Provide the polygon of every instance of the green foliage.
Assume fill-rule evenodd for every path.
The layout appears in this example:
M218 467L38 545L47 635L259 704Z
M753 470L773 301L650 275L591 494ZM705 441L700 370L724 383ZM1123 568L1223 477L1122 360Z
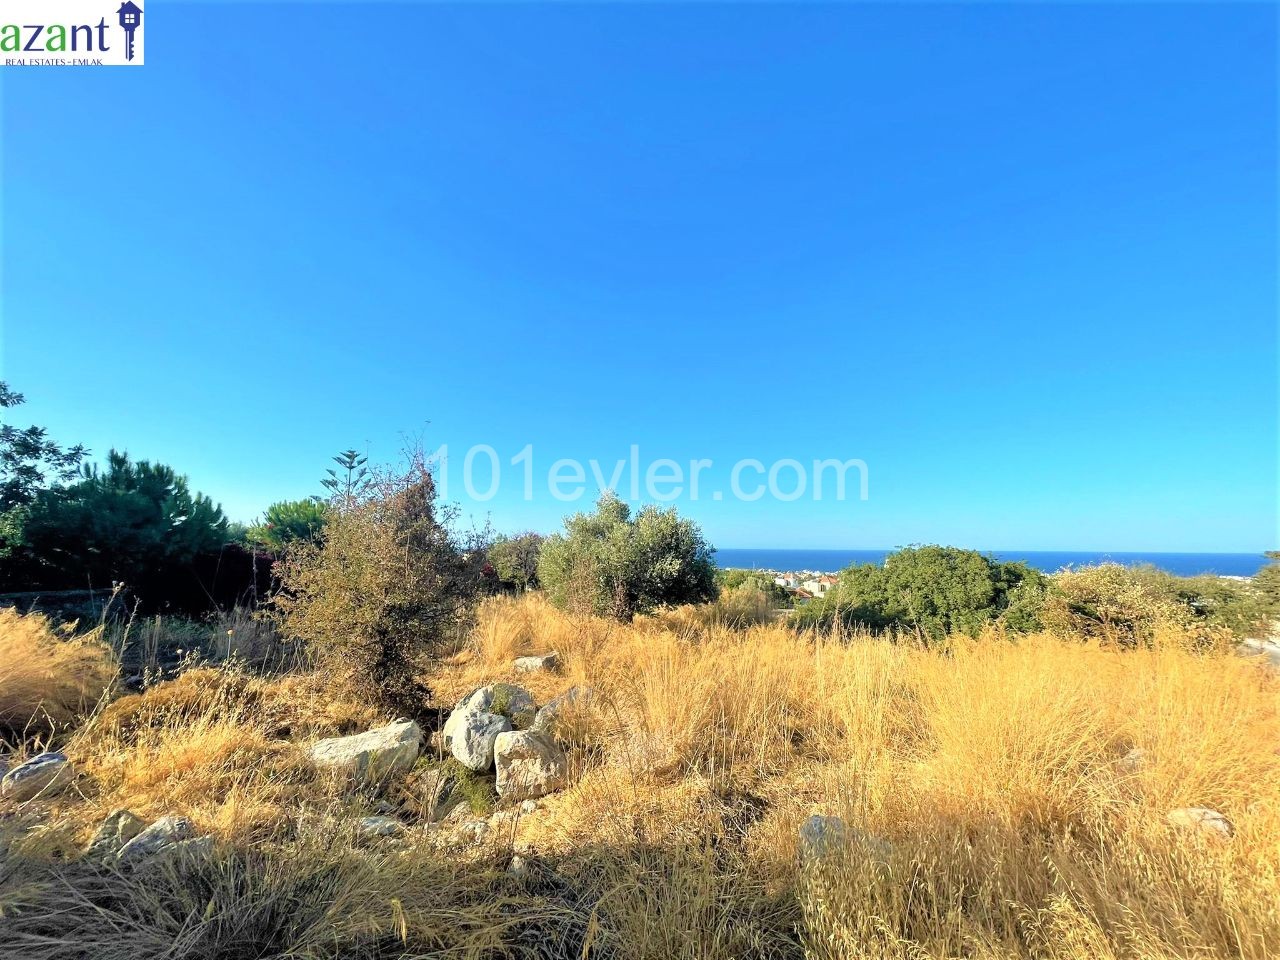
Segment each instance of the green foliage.
M82 468L78 480L66 486L38 491L29 507L23 535L23 550L53 578L63 582L107 586L114 582L141 583L169 568L189 565L198 554L217 551L226 542L227 522L220 507L206 496L191 491L187 480L166 465L131 461L127 454L112 450L102 471L96 464Z
M366 465L368 457L362 457L354 450L346 450L331 458L343 473L339 473L331 468L326 469L327 477L322 479L321 483L333 497L340 499L344 503L352 502L363 494L372 480Z
M71 480L86 452L82 445L64 449L48 439L46 429L35 426L20 428L3 421L0 425L0 559L7 558L23 545L23 532L28 515L28 507L35 498L38 491L49 483ZM0 381L0 411L20 406L25 400L23 395L10 389L7 383Z
M609 491L600 498L594 513L577 514L565 520L566 534L548 537L542 548L537 574L549 597L558 605L626 620L662 605L705 602L717 596L712 552L695 523L680 518L674 509L662 510L653 506L644 507L633 519L629 507Z
M716 579L722 600L730 593L735 593L745 586L749 586L764 595L767 604L773 608L783 608L792 606L792 597L785 588L775 582L772 577L757 571L738 568L716 570Z
M1047 628L1064 635L1073 635L1128 647L1149 642L1160 628L1173 628L1199 639L1205 645L1215 642L1224 630L1243 637L1266 631L1269 619L1277 614L1277 605L1257 582L1233 580L1214 576L1179 577L1150 566L1129 567L1112 562L1056 573L1041 616Z
M46 429L34 426L21 429L6 423L0 423L0 514L16 506L30 504L35 498L37 491L51 482L72 480L86 451L81 445L65 449L47 439ZM0 381L0 409L9 409L20 405L26 400L22 394L12 391L6 382Z
M1252 580L1252 584L1262 599L1272 616L1280 616L1280 551L1266 551L1265 556L1271 561L1259 571Z
M524 590L538 588L538 563L545 537L530 531L511 536L499 536L487 550L487 558L498 580L509 589Z
M282 501L271 504L266 511L263 522L250 528L247 535L250 541L272 550L280 550L293 542L301 540L315 540L322 531L329 508L325 503L314 498L293 501Z
M452 529L453 514L438 512L434 480L420 452L412 452L404 469L372 471L367 482L348 499L345 489L332 502L319 540L296 540L289 544L277 569L283 588L276 601L284 633L308 643L325 667L345 677L354 689L390 710L413 716L421 712L430 693L417 679L425 658L451 643L479 584L479 569L461 547Z
M1037 612L1047 584L1043 575L1022 563L1004 563L974 551L951 547L921 546L905 548L889 555L882 564L855 564L844 571L828 596L812 602L797 612L794 622L799 626L826 625L837 621L879 630L891 629L913 631L930 640L939 640L954 632L974 635L985 625L998 621L1011 629L1028 630L1038 627Z

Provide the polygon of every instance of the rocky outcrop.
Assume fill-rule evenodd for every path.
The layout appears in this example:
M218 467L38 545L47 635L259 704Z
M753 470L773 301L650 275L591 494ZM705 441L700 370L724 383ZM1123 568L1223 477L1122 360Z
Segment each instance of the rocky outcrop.
M310 749L310 758L318 766L344 772L361 781L375 782L406 773L412 768L419 754L423 735L417 723L403 719L388 725L356 735L318 741Z
M0 782L0 797L17 802L25 802L36 798L53 796L66 787L74 777L73 766L64 754L56 752L47 752L38 755L8 771Z
M85 856L97 859L109 859L117 856L122 848L140 834L145 826L144 822L129 810L117 809L107 815L94 835L85 851Z
M1172 810L1167 815L1168 822L1178 828L1198 831L1203 835L1223 840L1231 838L1234 833L1234 826L1223 814L1210 808L1191 807Z
M545 654L520 657L513 661L513 669L519 673L533 672L557 669L560 659L558 652L553 651Z
M194 839L194 829L190 821L185 817L169 815L161 818L142 830L122 846L116 858L122 866L135 866L175 847L179 844Z
M405 828L401 822L392 818L384 816L369 816L359 820L356 825L356 831L358 836L363 839L372 839L398 836L404 832Z
M500 797L513 801L534 799L564 788L567 782L567 759L562 749L548 736L537 732L518 731L500 734L495 743L496 788Z

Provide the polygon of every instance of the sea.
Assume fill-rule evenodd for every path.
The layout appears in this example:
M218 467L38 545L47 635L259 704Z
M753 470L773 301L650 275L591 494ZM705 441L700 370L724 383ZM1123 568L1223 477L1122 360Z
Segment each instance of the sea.
M1109 562L1127 565L1151 565L1176 575L1216 574L1226 576L1253 576L1269 561L1262 553L1241 553L1101 552L1036 551L997 550L983 552L1003 561L1024 561L1033 568L1050 573L1066 568ZM755 548L728 548L717 550L713 559L720 568L766 569L784 571L815 571L835 573L854 563L881 563L891 550L822 550Z

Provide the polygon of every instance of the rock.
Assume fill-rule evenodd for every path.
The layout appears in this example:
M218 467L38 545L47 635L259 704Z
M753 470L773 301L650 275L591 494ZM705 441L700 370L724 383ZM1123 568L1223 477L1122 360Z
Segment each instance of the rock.
M459 702L454 711L474 712L495 714L509 718L515 728L525 728L532 722L537 711L536 704L531 693L523 688L512 684L504 683L496 683L477 689Z
M194 832L191 822L185 817L170 815L159 819L137 834L121 847L116 860L123 865L136 865L181 842L192 839Z
M1210 808L1192 807L1172 810L1167 815L1168 822L1179 828L1195 829L1207 835L1222 839L1228 839L1234 835L1234 826L1224 815Z
M1237 651L1241 656L1257 657L1265 661L1267 666L1280 670L1280 643L1267 639L1255 639L1251 638L1241 641L1237 646Z
M556 669L560 660L558 652L555 651L540 655L519 657L513 661L514 672L525 673Z
M474 844L482 843L488 836L491 830L490 826L486 821L480 820L469 820L461 825L459 832L463 838Z
M1147 751L1139 747L1135 747L1116 762L1116 768L1119 773L1126 775L1134 775L1141 771L1148 763Z
M457 803L444 818L442 822L449 824L456 825L465 823L473 819L473 813L468 803Z
M135 838L145 828L145 822L127 809L117 809L107 815L91 840L85 852L86 856L105 859L115 857L125 845Z
M346 772L362 781L377 781L408 772L417 760L423 736L418 725L410 720L397 720L391 724L356 735L318 741L310 748L310 757L316 765Z
M396 836L404 832L405 828L403 824L397 820L384 816L370 816L360 819L356 825L356 829L359 836L364 839Z
M66 756L57 752L46 752L38 755L8 771L0 782L0 796L16 802L24 802L40 796L51 796L61 791L74 778L73 768Z
M533 732L557 734L557 722L568 712L584 705L594 696L589 688L575 686L554 698L537 711L529 728Z
M473 771L484 772L492 768L494 760L494 746L498 736L512 730L512 723L507 717L485 712L458 707L450 715L443 729L445 745L459 762Z
M798 852L802 863L812 863L826 858L841 851L847 851L859 853L881 864L886 864L893 853L893 846L889 841L846 824L840 817L813 815L806 819L799 829Z
M529 815L537 811L540 806L536 800L532 799L525 799L520 806L520 812L524 815Z
M434 771L434 780L430 789L430 796L423 814L427 822L437 822L443 819L461 800L460 793L456 790L457 782L455 777L442 771Z
M548 735L532 732L510 732L500 734L495 742L494 755L497 774L496 786L499 796L513 801L537 798L565 787L567 780L567 761L564 753Z

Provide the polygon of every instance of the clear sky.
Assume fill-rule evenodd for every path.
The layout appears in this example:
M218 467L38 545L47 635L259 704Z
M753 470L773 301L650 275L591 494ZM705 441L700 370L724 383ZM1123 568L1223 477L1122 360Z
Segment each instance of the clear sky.
M449 497L499 529L553 529L576 505L549 496L544 474L557 458L601 459L606 477L636 443L643 458L710 459L720 488L738 459L861 458L868 466L868 500L676 499L719 546L873 548L932 541L988 549L1257 550L1277 546L1277 16L1270 5L495 4L157 4L147 14L144 68L0 70L3 148L3 377L29 397L21 417L102 454L112 445L169 462L245 521L273 500L315 494L329 454L350 446L390 460L407 433L450 448ZM495 498L478 504L464 497L459 459L472 444L490 444L505 464ZM516 454L533 444L534 498L526 502Z

